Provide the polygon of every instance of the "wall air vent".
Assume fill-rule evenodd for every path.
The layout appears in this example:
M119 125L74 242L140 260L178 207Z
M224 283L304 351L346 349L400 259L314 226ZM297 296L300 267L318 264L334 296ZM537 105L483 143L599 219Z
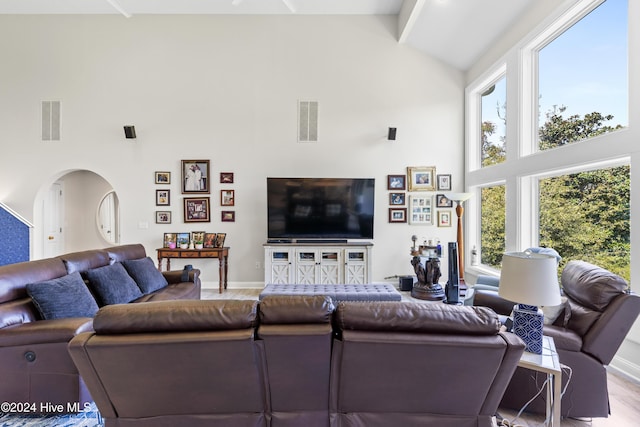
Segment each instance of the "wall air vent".
M60 141L60 101L42 101L42 141Z
M298 101L298 108L299 115L298 126L298 142L318 142L318 101Z

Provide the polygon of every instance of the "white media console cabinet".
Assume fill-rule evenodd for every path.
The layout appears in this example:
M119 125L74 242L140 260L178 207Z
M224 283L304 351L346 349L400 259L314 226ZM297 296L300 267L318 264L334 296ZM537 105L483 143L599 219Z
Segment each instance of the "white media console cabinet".
M317 242L309 243L296 243L268 243L264 244L265 254L265 285L270 284L364 284L369 283L371 276L371 250L374 243L321 243Z

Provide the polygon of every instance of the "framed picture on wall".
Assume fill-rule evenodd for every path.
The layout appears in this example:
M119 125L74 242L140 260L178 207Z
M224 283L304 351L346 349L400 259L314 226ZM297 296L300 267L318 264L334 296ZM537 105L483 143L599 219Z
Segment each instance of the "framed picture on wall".
M221 206L234 206L235 196L235 191L233 190L221 190L220 193L220 202Z
M405 205L405 202L406 198L405 193L395 193L393 192L389 194L389 204L393 206L398 206Z
M409 223L416 225L433 225L433 205L431 196L410 196L410 202Z
M406 190L406 176L404 175L388 175L387 180L387 189L390 190Z
M196 197L190 198L184 197L184 222L210 222L210 208L209 197L195 198Z
M170 190L156 190L156 206L169 206L170 204Z
M234 183L234 173L230 172L221 172L220 175L220 183L225 184Z
M155 174L155 184L170 184L171 182L171 173L166 171L156 171Z
M442 211L438 211L437 215L438 227L450 227L451 225L451 211L449 210L446 210Z
M221 221L224 222L235 222L235 211L222 211L221 214Z
M453 207L453 201L449 199L443 194L437 194L436 197L436 207L439 208L449 208Z
M159 224L170 224L171 222L171 211L156 211L156 223Z
M209 185L210 181L210 160L181 160L182 168L182 194L193 193L210 193L210 189Z
M391 223L406 223L407 221L407 208L389 208L389 213L388 222Z
M435 178L435 171L437 169L433 166L428 167L409 167L407 168L409 180L409 186L408 184L409 191L434 191L436 187Z
M452 187L451 179L451 175L449 174L438 174L437 177L437 189L440 191L450 191Z

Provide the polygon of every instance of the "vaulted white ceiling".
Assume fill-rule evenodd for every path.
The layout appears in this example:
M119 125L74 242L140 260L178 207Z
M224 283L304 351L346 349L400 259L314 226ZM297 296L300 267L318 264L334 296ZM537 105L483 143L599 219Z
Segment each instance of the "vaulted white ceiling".
M0 0L0 14L120 14L134 20L136 15L161 14L264 14L337 15L397 15L399 23L398 40L441 60L461 70L466 70L534 0Z

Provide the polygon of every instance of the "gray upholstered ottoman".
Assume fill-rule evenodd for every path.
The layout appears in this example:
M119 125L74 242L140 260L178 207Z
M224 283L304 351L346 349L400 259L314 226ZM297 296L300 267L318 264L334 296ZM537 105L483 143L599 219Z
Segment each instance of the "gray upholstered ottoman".
M270 295L326 295L331 297L335 301L401 301L401 295L392 284L384 283L376 284L336 284L332 285L310 284L305 285L297 284L268 284L259 295L260 300L264 297Z

